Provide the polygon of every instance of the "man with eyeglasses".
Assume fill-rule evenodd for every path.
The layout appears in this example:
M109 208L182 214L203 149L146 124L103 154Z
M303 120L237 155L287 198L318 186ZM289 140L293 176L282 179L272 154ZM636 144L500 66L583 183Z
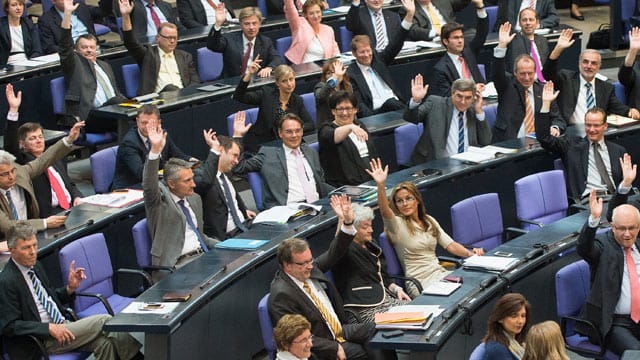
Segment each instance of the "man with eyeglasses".
M490 126L486 120L483 108L482 92L484 88L483 84L476 85L472 79L458 79L453 82L450 97L443 97L432 95L423 100L428 90L428 85L423 86L423 76L419 74L411 81L411 91L412 97L403 118L407 121L414 123L424 123L424 130L411 155L411 164L416 165L432 160L443 158L466 151L469 146L484 146L490 144L492 138Z
M314 259L308 243L304 239L292 238L285 240L278 246L277 257L281 268L276 273L271 284L268 308L271 319L274 324L286 314L300 314L310 321L313 338L312 354L317 359L395 359L395 352L370 349L366 344L375 333L375 323L348 324L342 300L337 290L324 274L345 254L353 240L356 230L353 225L354 215L349 198L345 194L342 197L335 196L331 197L331 207L339 218L337 235L331 243L328 250Z
M302 202L312 203L325 196L334 188L325 182L324 175L317 152L302 143L303 137L303 122L297 114L289 113L283 116L278 127L278 134L282 141L273 145L269 144L262 146L257 154L240 162L234 170L235 173L244 174L250 172L260 172L263 186L263 204L266 209L276 206Z
M577 252L590 265L591 277L591 288L587 302L581 313L581 317L595 326L604 341L604 347L620 356L625 350L640 350L640 259L638 234L640 227L640 212L634 206L626 204L616 207L613 212L610 230L603 234L596 236L603 208L603 199L597 197L596 190L591 190L589 200L590 216L578 239ZM593 343L597 342L598 335L583 323L576 323L574 330L589 337ZM635 164L632 169L635 178Z
M582 52L579 59L579 72L566 69L558 69L558 60L563 51L571 47L575 40L572 39L574 32L570 29L564 29L561 34L554 49L550 54L543 68L543 74L545 79L553 81L556 87L560 92L558 103L562 117L570 125L575 125L579 136L584 136L584 116L589 109L596 107L603 108L607 115L615 114L640 120L640 111L624 104L616 97L613 85L605 80L597 78L601 63L601 56L597 50L587 49Z
M623 177L623 166L626 150L622 146L605 140L605 132L608 126L606 119L606 114L603 109L595 107L587 111L584 121L587 136L581 137L570 135L555 137L550 132L550 126L549 113L552 102L558 97L559 91L554 91L554 83L550 81L544 85L540 115L536 120L535 127L536 136L543 148L560 156L565 167L565 176L567 180L569 191L569 197L578 203L587 201L592 189L604 194L613 195L616 191L616 184L621 184Z
M160 23L156 37L157 47L147 44L142 46L136 38L132 30L131 13L135 5L127 0L119 0L119 6L123 21L122 25L123 39L125 46L140 68L140 83L138 89L138 95L142 95L157 92L177 90L200 82L191 54L176 48L178 39L178 30L175 24L168 22Z

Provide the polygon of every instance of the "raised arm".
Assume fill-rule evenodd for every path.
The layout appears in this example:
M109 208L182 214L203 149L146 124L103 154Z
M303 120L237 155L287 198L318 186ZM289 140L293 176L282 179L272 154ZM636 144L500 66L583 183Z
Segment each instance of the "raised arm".
M373 178L376 183L377 187L377 193L378 203L381 215L385 219L390 219L395 216L389 204L388 198L386 194L386 189L385 182L387 178L388 174L388 164L383 168L380 158L370 160L371 170L365 169L368 174Z

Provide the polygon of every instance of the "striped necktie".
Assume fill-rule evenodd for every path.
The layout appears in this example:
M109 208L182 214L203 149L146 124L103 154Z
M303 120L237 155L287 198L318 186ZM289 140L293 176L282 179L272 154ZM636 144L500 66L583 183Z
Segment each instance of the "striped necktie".
M32 282L34 291L39 301L42 305L51 318L53 323L60 324L64 322L65 320L64 316L63 316L55 303L51 298L47 292L43 287L40 281L33 270L31 269L27 272Z
M378 12L374 12L375 24L376 46L376 51L381 51L385 49L387 45L387 38L384 33L383 22L381 11L376 11Z
M463 117L464 115L462 111L458 111L458 153L463 153L465 149L465 134L464 121Z
M19 220L19 218L17 210L11 196L10 191L11 190L7 190L5 193L5 195L7 199L11 210L12 216L14 220Z
M346 341L343 337L342 328L340 323L324 305L320 299L312 292L307 280L303 284L304 289L309 295L315 304L317 308L331 329L335 336L336 341L342 343Z
M528 89L525 89L524 93L525 103L525 116L524 120L525 128L525 135L530 134L535 132L534 118L533 109L530 99L528 91Z
M592 90L591 91L592 85L591 83L587 83L585 84L586 90L586 106L587 110L589 110L595 106L595 101Z

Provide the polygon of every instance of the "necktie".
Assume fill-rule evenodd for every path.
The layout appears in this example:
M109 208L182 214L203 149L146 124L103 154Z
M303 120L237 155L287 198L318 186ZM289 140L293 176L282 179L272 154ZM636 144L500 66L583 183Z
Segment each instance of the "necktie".
M613 194L615 190L613 183L606 169L606 167L599 151L600 147L600 144L596 142L592 143L592 144L596 166L599 174L601 178L603 184L606 184L607 189L610 194Z
M65 320L64 316L62 315L57 306L53 301L47 292L43 287L40 281L33 270L28 270L28 274L32 282L34 291L38 299L44 308L51 318L54 323L59 324L63 323Z
M525 104L525 116L524 120L525 128L525 135L528 134L535 132L534 117L533 110L528 91L526 88L524 92Z
M542 68L537 52L536 52L534 44L532 40L530 44L531 45L530 54L534 61L535 62L537 79L544 84L545 80L541 70Z
M59 206L64 210L68 210L70 207L69 201L68 201L64 190L62 186L58 180L53 173L53 172L50 166L47 170L48 178L52 189L57 197Z
M19 220L19 218L17 210L11 196L10 191L11 190L7 190L5 193L7 199L10 207L11 209L12 215L14 220Z
M631 303L630 314L631 319L637 324L640 320L640 282L637 271L635 263L631 255L631 248L627 247L625 250L625 254L629 276L630 290L631 294L630 303Z
M380 51L384 50L387 45L387 39L384 33L383 22L382 15L380 11L376 11L378 12L374 12L375 24L376 46L376 51Z
M304 5L302 1L300 0L296 0L296 5L298 10L301 11L303 9L303 5Z
M217 7L215 3L211 0L207 0L207 1L209 4L214 10L218 8Z
M430 18L433 29L439 34L441 30L442 25L438 16L436 12L433 4L429 4L426 8Z
M238 214L236 208L230 188L229 184L226 180L226 176L222 173L219 178L223 186L227 207L232 217L233 221L237 228L243 231L247 231L247 228L240 219Z
M206 252L209 250L203 240L197 227L194 223L189 211L184 203L184 200L180 200L176 203L178 203L185 216L187 222L189 227L194 231L202 248L203 251Z
M150 150L150 142L147 138L147 140L145 140L145 147L147 151L147 155Z
M110 86L108 84L109 82L107 78L106 80L100 71L98 71L99 65L96 63L94 63L97 82L98 84L103 90L105 94L107 99L112 99L115 95L112 91Z
M463 112L459 111L458 114L458 153L463 153L465 149L465 130L464 125Z
M381 91L383 87L380 81L380 80L374 70L370 67L366 70L369 74L373 88L371 89L372 93L376 98L380 98L381 94L380 89Z
M587 110L589 110L595 106L595 100L593 94L591 90L592 85L591 83L587 83L585 84L586 90L586 104Z
M465 79L470 79L471 77L468 67L463 56L461 54L458 58L459 61L461 65L462 73L462 77Z
M310 203L314 202L319 199L319 198L309 179L304 165L304 161L300 152L298 149L294 149L292 152L296 161L296 169L298 177L302 185L306 199L306 202Z
M536 0L529 0L529 6L527 7L534 9L535 11L536 7Z
M310 286L306 280L303 284L304 290L309 294L319 311L327 323L330 327L335 336L336 341L342 343L346 341L343 337L341 324L323 304L317 296L312 292Z
M242 59L240 71L241 75L243 75L245 73L248 63L251 52L252 46L252 42L248 42L247 44L247 48L244 54Z
M159 28L161 23L158 14L155 12L153 4L149 3L146 5L150 10L151 17L153 22L156 27L156 29Z

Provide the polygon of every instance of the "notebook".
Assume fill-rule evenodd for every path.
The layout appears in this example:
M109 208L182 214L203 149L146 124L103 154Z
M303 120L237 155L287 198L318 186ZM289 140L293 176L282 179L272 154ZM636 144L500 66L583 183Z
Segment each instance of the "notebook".
M214 246L219 249L242 250L251 250L256 249L265 244L270 240L243 239L239 238L230 238L226 240L218 243Z

